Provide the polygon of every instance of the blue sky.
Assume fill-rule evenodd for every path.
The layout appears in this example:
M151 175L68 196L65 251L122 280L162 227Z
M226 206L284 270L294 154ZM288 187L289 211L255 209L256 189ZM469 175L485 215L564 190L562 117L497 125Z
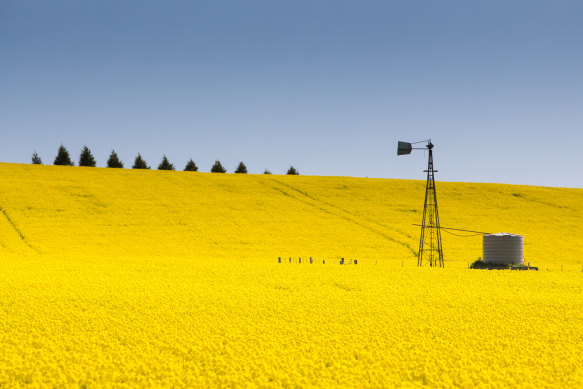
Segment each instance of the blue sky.
M396 158L396 141L434 140L437 180L510 183L533 185L583 187L583 152L583 3L578 1L319 1L109 1L34 1L0 0L0 162L28 163L35 149L47 165L52 163L61 142L77 161L82 146L87 144L102 167L113 148L129 167L138 152L154 167L165 154L180 170L191 157L202 171L208 171L216 158L232 173L239 161L245 161L250 173L284 173L291 164L305 175L335 175L422 179L426 161L422 153Z

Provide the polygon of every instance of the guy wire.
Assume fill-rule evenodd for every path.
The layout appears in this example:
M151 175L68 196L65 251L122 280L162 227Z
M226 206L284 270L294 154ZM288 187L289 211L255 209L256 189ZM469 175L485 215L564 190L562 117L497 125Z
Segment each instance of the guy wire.
M445 231L446 232L453 235L463 237L470 237L480 235L487 235L491 233L487 232L483 232L470 230L451 228L445 227L438 227L442 230L446 230ZM470 235L461 235L453 233L447 230L451 230L474 233ZM430 226L424 226L427 228L434 228L436 227ZM412 225L424 227L422 226L424 225L417 224Z
M441 228L447 233L455 236L462 237L472 237L480 235L484 235L484 233L476 233L468 235L466 235L456 234L447 230L446 228Z

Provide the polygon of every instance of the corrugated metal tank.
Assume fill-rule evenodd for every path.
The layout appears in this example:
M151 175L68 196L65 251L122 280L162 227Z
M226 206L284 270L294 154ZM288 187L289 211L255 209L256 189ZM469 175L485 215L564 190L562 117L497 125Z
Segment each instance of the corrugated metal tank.
M498 233L496 234L483 235L483 261L486 263L511 264L523 264L523 236L507 233Z

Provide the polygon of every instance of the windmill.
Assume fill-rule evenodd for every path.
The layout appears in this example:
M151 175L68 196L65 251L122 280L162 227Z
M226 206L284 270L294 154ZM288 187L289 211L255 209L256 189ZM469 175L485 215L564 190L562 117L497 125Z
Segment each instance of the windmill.
M427 264L432 267L437 266L444 267L443 253L437 201L436 195L434 174L436 171L433 166L433 145L430 140L411 143L398 141L398 155L405 155L410 154L412 150L423 150L427 149L429 152L428 167L425 171L427 175L425 198L418 254L418 267ZM413 147L414 144L424 143L426 141L426 147Z

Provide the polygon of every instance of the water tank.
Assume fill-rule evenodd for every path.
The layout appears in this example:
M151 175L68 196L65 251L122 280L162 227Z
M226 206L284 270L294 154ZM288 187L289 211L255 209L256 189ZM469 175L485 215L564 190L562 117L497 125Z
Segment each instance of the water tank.
M486 263L509 264L523 264L523 236L507 233L497 233L495 234L488 234L483 236L483 261Z

